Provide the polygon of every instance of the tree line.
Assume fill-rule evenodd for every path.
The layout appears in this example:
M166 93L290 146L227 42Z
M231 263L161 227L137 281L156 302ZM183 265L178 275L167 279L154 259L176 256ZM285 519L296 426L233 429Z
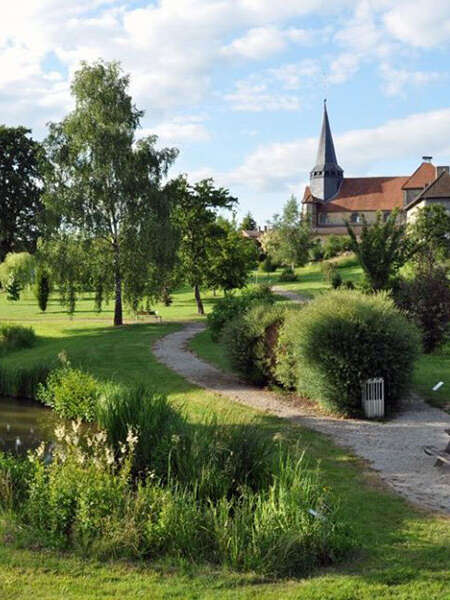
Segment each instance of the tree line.
M215 186L211 178L191 185L185 175L167 181L168 173L178 154L177 148L157 148L157 136L139 137L139 128L144 112L136 107L128 91L129 79L117 62L100 61L91 64L83 63L75 74L71 87L75 107L63 120L50 124L47 136L41 144L31 138L31 131L23 127L0 127L2 154L0 165L0 263L13 253L28 252L36 255L40 270L39 281L49 288L49 272L53 285L58 287L63 302L73 313L78 290L93 289L97 308L109 297L114 297L114 325L122 325L124 301L135 311L145 299L148 304L161 299L170 302L170 292L183 280L193 286L199 314L205 313L200 291L203 285L227 291L244 285L251 269L255 268L257 255L254 244L241 236L234 217L228 220L218 215L219 211L233 211L238 201L226 189ZM4 282L12 299L17 296L21 283L20 270L15 269L12 280Z

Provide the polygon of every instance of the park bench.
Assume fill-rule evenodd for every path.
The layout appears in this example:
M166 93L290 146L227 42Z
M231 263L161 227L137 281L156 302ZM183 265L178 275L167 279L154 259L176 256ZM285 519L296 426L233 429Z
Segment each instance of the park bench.
M436 458L435 466L442 466L443 464L450 465L450 441L449 441L444 451L440 450L434 446L424 446L423 448L424 452L428 455ZM446 429L445 431L450 437L450 429Z
M140 310L136 312L136 315L137 319L148 316L152 316L153 317L161 323L162 322L162 318L156 310Z

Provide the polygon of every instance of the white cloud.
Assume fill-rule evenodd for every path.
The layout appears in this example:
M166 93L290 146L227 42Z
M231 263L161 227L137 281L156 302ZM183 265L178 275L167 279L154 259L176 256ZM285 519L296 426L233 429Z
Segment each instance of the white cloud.
M387 30L396 38L412 46L426 48L441 45L448 45L450 38L450 2L446 0L415 0L411 2L407 0L399 0L393 3L392 8L385 13L384 20Z
M241 80L236 82L234 91L224 96L225 100L230 103L231 109L235 111L244 111L255 112L268 111L291 110L298 110L300 106L299 97L291 94L278 93L270 90L268 84L263 82Z
M320 61L313 59L305 59L297 63L291 63L282 65L276 68L270 69L268 70L268 74L281 83L284 89L289 90L296 90L317 80L321 73Z
M362 175L376 169L376 165L390 161L420 158L424 154L429 153L446 157L450 154L450 108L424 113L414 114L402 119L391 120L378 127L370 129L351 130L339 135L335 136L335 145L339 162L348 175ZM317 138L304 138L285 143L274 143L261 145L245 159L242 165L227 175L228 182L248 186L256 190L285 192L307 178L309 170L312 168L317 147Z
M396 69L388 65L382 65L380 70L384 83L384 89L387 95L391 96L400 95L406 95L408 88L412 86L419 87L435 82L442 81L448 79L449 74L431 71L409 71L405 69Z
M279 28L271 26L253 28L247 31L243 37L237 38L228 45L222 48L222 53L226 56L239 56L252 59L262 59L281 51L286 47L286 39L284 34Z
M292 27L284 29L272 25L250 28L243 36L235 39L230 43L222 48L221 51L224 56L235 57L242 57L254 60L261 60L284 50L289 42L293 43L306 45L311 44L316 36L316 31Z
M161 145L177 145L189 142L201 142L208 141L211 137L209 132L203 123L203 119L200 117L178 117L171 120L162 122L151 128L145 128L139 133L143 136L155 134L159 137L159 141Z

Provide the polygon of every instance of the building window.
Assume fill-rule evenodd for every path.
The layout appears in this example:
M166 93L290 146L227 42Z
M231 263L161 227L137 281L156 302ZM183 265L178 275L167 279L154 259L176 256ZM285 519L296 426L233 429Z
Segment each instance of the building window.
M390 211L384 211L383 214L383 220L385 223L388 219L390 214Z
M362 222L362 218L360 214L357 212L353 212L352 214L351 212L350 222L354 224L359 224Z
M328 217L327 213L319 213L318 218L319 225L324 225L328 224Z

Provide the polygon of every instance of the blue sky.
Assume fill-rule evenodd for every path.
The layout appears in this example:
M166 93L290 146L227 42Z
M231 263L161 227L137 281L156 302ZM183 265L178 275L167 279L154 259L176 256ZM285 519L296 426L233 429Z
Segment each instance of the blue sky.
M146 110L142 134L158 133L161 144L180 147L180 155L172 173L186 172L193 181L210 175L240 198L240 215L250 210L261 224L279 210L292 192L300 198L314 160L321 121L322 99L326 97L339 162L348 176L407 174L415 169L424 153L433 155L435 164L450 163L450 114L449 89L450 1L444 0L327 0L161 0L152 2L141 0L16 0L3 6L0 27L0 119L8 125L22 124L32 128L34 136L43 138L48 120L58 120L71 109L69 82L81 60L118 59L131 77L131 91L138 106Z

